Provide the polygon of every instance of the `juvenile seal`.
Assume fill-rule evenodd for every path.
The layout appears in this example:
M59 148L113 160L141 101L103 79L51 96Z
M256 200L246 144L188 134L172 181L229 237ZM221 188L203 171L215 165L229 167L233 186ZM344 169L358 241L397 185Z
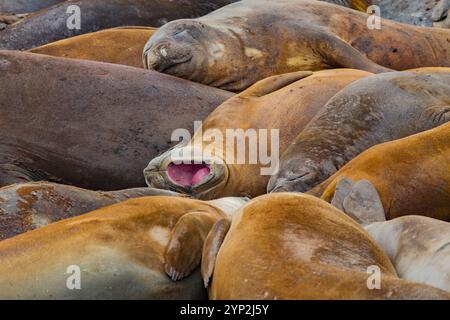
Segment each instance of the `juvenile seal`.
M82 35L58 41L39 47L29 50L29 52L49 55L51 56L71 58L113 63L137 67L143 67L142 60L142 51L148 38L157 30L155 28L145 27L119 27Z
M376 75L359 80L345 88L330 100L287 149L280 159L280 172L269 179L268 192L285 191L293 191L306 192L328 178L353 158L374 145L406 137L438 126L450 120L450 72L430 71L425 70L417 72L394 72Z
M148 185L157 188L174 190L203 199L210 199L226 196L247 196L254 197L265 193L269 177L278 167L279 154L283 152L329 99L347 85L371 74L364 71L348 69L336 69L316 72L299 72L270 77L257 83L245 91L223 103L206 119L191 141L184 141L151 161L144 172ZM261 130L266 130L265 135L261 135ZM273 130L279 130L275 136ZM238 156L245 156L240 161ZM258 159L252 159L255 154ZM228 134L232 129L232 135Z
M155 196L129 200L77 217L60 221L45 227L0 242L0 299L182 299L201 299L206 297L199 272L195 271L200 262L204 239L215 222L225 217L245 203L245 199L222 199L210 202L181 198ZM67 290L68 278L73 271L70 266L79 266L82 290ZM176 282L171 280L167 274L174 280L184 280Z
M10 26L0 34L0 49L19 50L29 49L55 41L99 30L120 26L145 26L158 27L172 20L184 18L192 18L201 16L232 2L236 0L158 0L74 0L64 2L35 13L27 17L19 23ZM67 23L74 21L76 12L72 8L80 8L80 28L69 28Z
M0 88L2 98L0 102L0 187L14 183L46 180L94 190L117 190L145 186L142 171L151 159L170 146L170 135L177 128L189 128L195 119L203 119L225 100L231 97L230 93L147 70L105 63L50 57L36 54L11 51L0 51Z
M148 188L138 188L107 192L105 191L92 191L71 186L47 182L33 182L31 183L16 184L6 187L0 188L0 241L47 225L54 222L76 216L104 207L133 198L156 195L175 196L182 196L179 194L164 190L159 190Z
M320 1L303 0L289 1L244 0L224 7L199 19L184 19L171 22L159 29L147 43L144 53L144 58L147 68L217 87L233 91L240 91L259 80L272 75L305 70L319 70L331 68L353 68L378 73L391 69L400 70L431 66L450 66L450 30L435 28L418 27L384 20L382 30L370 30L367 26L368 15L364 13ZM414 50L410 49L414 42Z
M433 218L450 221L450 177L448 173L448 167L450 163L450 142L448 138L450 134L450 122L437 128L402 139L375 146L364 152L344 166L336 173L320 185L312 189L310 193L316 195L329 202L336 196L337 190L342 184L344 179L356 182L364 179L372 183L379 194L384 210L384 215L388 220L405 215L420 215L425 214Z
M265 299L289 299L293 300L326 299L450 299L450 294L430 286L399 279L388 257L365 230L356 222L337 209L325 202L312 196L296 193L284 193L261 196L253 200L234 214L231 225L224 219L218 221L211 230L205 242L202 261L202 274L206 285L213 276L209 290L210 299L256 300ZM369 290L370 268L376 268L381 274L381 286L375 290Z

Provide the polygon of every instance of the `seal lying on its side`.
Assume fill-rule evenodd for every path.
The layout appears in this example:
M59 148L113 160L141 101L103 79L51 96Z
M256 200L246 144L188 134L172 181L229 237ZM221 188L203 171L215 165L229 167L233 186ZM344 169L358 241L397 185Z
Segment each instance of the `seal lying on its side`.
M406 216L386 222L379 222L368 225L366 229L384 250L389 256L401 278L430 285L450 292L450 223L422 216Z
M450 122L434 129L402 139L374 146L351 161L335 174L318 186L308 192L320 197L326 201L330 202L337 197L344 200L350 193L344 184L349 184L348 180L355 182L362 180L368 180L375 188L382 203L383 217L389 220L404 215L420 215L425 214L430 217L450 221L450 175L449 171L450 163ZM370 199L377 200L377 196L364 196L365 192L360 192L359 196L352 196L356 202ZM367 218L372 221L371 217L375 212L368 211ZM343 211L347 211L344 205Z
M230 227L229 222L223 218L215 224L207 238L204 246L202 264L202 275L207 285L212 274L212 281L209 293L211 299L255 300L268 299L450 299L450 293L425 285L399 279L388 257L365 230L353 220L337 209L325 202L312 196L296 193L284 193L261 196L255 199L235 213ZM374 290L373 274L374 270L381 272L381 286Z
M145 27L118 27L78 36L71 38L62 40L29 50L29 52L55 56L105 62L126 65L136 67L143 67L142 58L142 51L148 38L157 30L155 28Z
M285 191L294 191L305 192L327 179L345 164L362 152L377 144L401 138L436 127L450 120L450 72L435 72L431 69L417 72L395 72L371 76L360 80L348 86L332 98L302 132L298 136L282 156L279 173L271 177L268 187L268 192Z
M344 211L348 215L365 226L365 228L385 251L393 263L400 277L407 280L428 284L450 292L450 279L449 275L450 257L450 223L427 217L410 215L394 219L386 222L383 211L383 205L375 188L368 180L360 180L355 183L348 179L344 179L339 182L335 195L332 200L332 204ZM437 187L432 190L428 190L430 195ZM421 199L427 199L420 193ZM425 211L423 215L431 215ZM449 206L446 212L450 212Z
M272 75L304 70L317 70L341 67L353 68L379 73L389 68L399 70L431 66L450 66L450 30L435 28L418 27L384 20L382 30L370 30L367 26L367 14L343 7L319 1L304 0L290 1L245 0L224 7L206 16L196 19L186 19L170 22L158 30L147 43L144 54L146 66L151 69L210 85L233 91L243 90L259 80ZM410 49L414 42L414 50Z
M32 183L15 184L0 189L0 241L47 225L54 222L83 214L97 209L133 198L155 195L176 196L181 196L179 194L168 191L148 188L139 188L108 192L104 191L93 191L65 185L46 182L34 182Z
M2 98L0 102L0 186L23 182L44 180L73 185L93 190L117 190L145 186L142 170L154 156L170 147L170 135L176 128L190 128L194 120L203 119L225 100L231 97L231 93L143 69L104 63L51 57L35 54L12 51L0 51L0 90Z
M265 193L269 177L278 168L279 154L283 152L329 99L347 85L370 74L364 71L348 69L336 69L316 72L300 72L276 76L260 81L247 90L228 100L215 110L203 123L202 129L198 131L190 142L182 142L174 148L152 160L144 172L148 185L153 187L174 190L203 199L210 199L226 196L257 196ZM261 130L266 130L266 135L261 135ZM202 160L193 164L191 160ZM276 136L272 130L279 130ZM231 129L233 135L228 134Z
M245 199L223 199L207 202L191 199L155 196L129 200L77 217L61 221L39 229L0 242L0 299L201 299L206 297L199 272L192 273L200 263L204 239L215 222L233 212L245 203ZM82 290L69 290L67 285L69 278L78 268ZM184 281L174 282L168 277L166 271L174 281L187 277Z
M0 49L19 50L29 49L55 41L103 29L119 26L147 26L158 27L172 20L183 18L193 18L201 16L237 0L158 0L74 0L64 2L35 13L27 17L19 23L10 26L0 33ZM81 26L77 26L77 10L69 10L69 7L80 9L79 21Z

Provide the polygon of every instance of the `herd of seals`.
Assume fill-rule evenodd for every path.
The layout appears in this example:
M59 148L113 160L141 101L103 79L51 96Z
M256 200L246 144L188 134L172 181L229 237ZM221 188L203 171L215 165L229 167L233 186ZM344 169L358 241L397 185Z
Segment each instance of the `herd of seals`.
M0 0L0 299L450 299L450 1L369 0L107 0ZM216 137L230 130L278 130L278 144L269 143L265 151L280 158L273 173L261 174L267 163L234 163L235 150L226 148ZM66 25L71 5L81 9L81 29L69 30ZM371 10L381 9L381 28L368 28ZM80 289L68 286L71 270L79 270ZM174 144L173 133L185 128L191 137ZM243 137L241 150L249 156L252 145ZM193 124L202 120L201 130Z

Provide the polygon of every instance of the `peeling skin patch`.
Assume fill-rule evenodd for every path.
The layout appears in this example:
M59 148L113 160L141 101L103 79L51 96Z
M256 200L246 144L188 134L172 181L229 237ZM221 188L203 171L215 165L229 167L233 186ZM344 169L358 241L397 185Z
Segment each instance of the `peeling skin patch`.
M32 218L32 224L33 228L40 228L48 225L52 222L46 217L45 217L38 215L34 215L33 213Z
M215 43L210 46L209 51L211 55L214 59L219 59L223 58L225 50L225 46L223 44L219 43Z
M259 50L254 48L250 48L246 47L245 50L245 54L247 57L255 59L255 58L259 58L263 57L264 53Z
M291 57L287 59L286 63L288 66L295 67L300 67L304 65L305 64L304 57L300 56L296 56L298 57Z
M171 230L169 228L160 226L155 226L150 229L149 234L150 238L157 243L162 246L165 247L168 245L170 237Z

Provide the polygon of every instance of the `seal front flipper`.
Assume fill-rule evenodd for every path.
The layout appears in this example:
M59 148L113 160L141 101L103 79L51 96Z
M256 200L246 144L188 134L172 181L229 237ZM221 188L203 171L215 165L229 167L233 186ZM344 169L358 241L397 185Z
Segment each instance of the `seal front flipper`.
M207 288L210 280L212 276L214 269L217 255L226 235L228 232L231 225L230 221L226 219L221 219L215 224L208 235L203 248L202 261L201 268L201 272L205 287Z
M450 0L442 0L434 7L432 15L432 19L434 22L438 22L444 20L447 16L447 20L450 22L449 16L450 4Z
M261 97L276 91L297 81L307 77L314 73L310 71L297 71L299 72L294 72L280 75L272 76L265 79L259 81L255 84L240 94L241 97L248 97L252 96L257 97Z
M335 35L329 35L322 40L323 42L319 50L320 54L325 58L325 62L329 65L336 67L349 68L363 70L374 73L390 72L394 70L379 65L368 58L359 51Z
M203 245L208 233L216 220L205 212L190 212L180 218L172 231L169 243L166 250L165 257L165 271L173 281L177 281L186 277L199 265L202 254Z
M365 225L386 220L383 206L378 192L372 183L367 180L361 180L354 184L348 179L342 179L337 185L335 194L331 202L332 204L343 211L359 223Z
M447 123L450 119L450 105L431 105L433 106L425 107L424 111L420 120L420 121L424 120L421 118L424 117L428 118L432 121L433 127L437 125Z

